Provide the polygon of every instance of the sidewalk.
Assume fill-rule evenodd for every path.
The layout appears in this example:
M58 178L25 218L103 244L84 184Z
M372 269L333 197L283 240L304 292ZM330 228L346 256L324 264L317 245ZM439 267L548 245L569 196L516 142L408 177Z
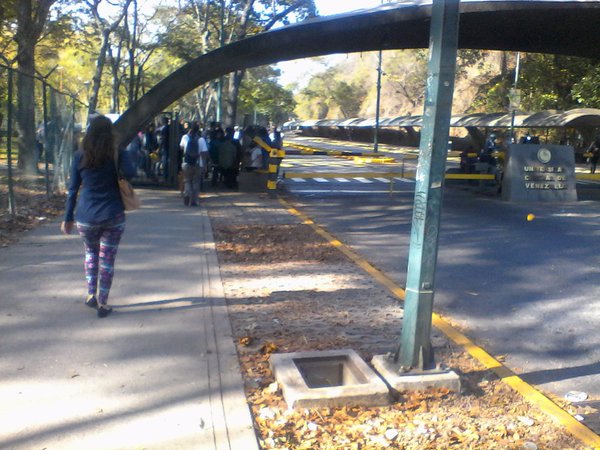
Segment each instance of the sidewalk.
M0 250L0 378L0 449L46 449L239 449L250 450L258 448L245 396L223 291L210 223L205 208L183 208L177 192L142 190L143 208L128 215L127 227L119 253L110 301L115 313L102 321L84 304L83 251L79 236L61 236L57 220L24 235L19 243Z

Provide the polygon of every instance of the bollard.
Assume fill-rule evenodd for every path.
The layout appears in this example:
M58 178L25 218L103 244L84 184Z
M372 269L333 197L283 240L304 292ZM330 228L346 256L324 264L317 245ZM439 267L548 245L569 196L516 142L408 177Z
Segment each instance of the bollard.
M285 151L281 149L271 147L259 137L257 136L252 139L258 144L258 145L269 152L268 178L267 183L267 191L270 197L275 197L276 195L277 179L281 162L285 155Z

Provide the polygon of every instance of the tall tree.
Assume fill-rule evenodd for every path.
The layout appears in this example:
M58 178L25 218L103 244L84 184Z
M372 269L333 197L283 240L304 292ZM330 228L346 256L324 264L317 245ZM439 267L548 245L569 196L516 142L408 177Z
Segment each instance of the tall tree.
M100 14L99 7L103 0L86 0L86 4L94 20L94 24L96 29L102 36L101 44L96 61L96 69L92 81L92 88L89 100L88 115L93 114L96 110L98 102L98 95L101 87L102 77L110 43L111 34L114 33L125 16L130 4L132 0L123 0L120 5L120 10L116 18L111 22Z
M578 102L574 99L573 88L593 72L598 63L589 59L557 55L527 54L522 59L518 86L522 89L523 107L529 110L550 109L564 110L579 106Z
M250 0L240 1L239 12L229 16L229 36L226 43L243 39L248 36L251 24L256 32L266 32L279 23L288 24L290 20L290 16L295 15L299 20L316 15L316 8L313 0L264 0L260 1ZM246 72L242 70L232 73L229 79L229 89L226 110L225 123L231 125L236 123L237 104L240 86ZM228 11L235 11L232 7L234 2L231 0ZM221 0L221 8L225 7L225 1Z
M14 39L17 44L17 52L16 59L19 70L17 77L17 103L16 120L19 133L19 166L28 173L35 173L37 169L37 158L35 142L35 85L34 81L35 69L35 51L36 45L41 36L47 21L50 9L56 0L21 0L17 2L17 27Z
M190 60L226 44L243 39L249 35L267 31L279 23L288 23L294 17L299 20L316 15L315 0L180 0L179 17L170 29L165 39L165 44L173 54L186 61ZM226 91L221 103L226 109L224 123L229 124L235 123L239 90L246 71L238 71L230 75ZM207 83L203 88L201 96L203 105L217 105L216 95L218 83ZM186 16L193 17L195 22L192 26Z
M292 92L284 88L278 84L276 79L279 75L279 71L270 66L265 66L249 69L240 89L238 113L247 117L251 117L258 113L269 122L276 124L281 124L288 120L293 114L295 103Z

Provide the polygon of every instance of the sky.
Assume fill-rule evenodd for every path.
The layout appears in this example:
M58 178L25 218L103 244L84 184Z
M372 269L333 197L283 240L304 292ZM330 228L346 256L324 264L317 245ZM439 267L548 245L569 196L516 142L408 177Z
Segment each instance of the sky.
M299 60L280 63L276 66L283 72L279 79L280 84L285 85L295 83L300 88L304 87L312 75L323 71L329 66L335 64L345 58L345 55L333 55L314 59ZM360 9L367 9L381 5L382 0L315 0L315 3L321 16L331 15L354 11Z
M352 11L360 9L370 8L378 6L382 3L381 0L315 0L315 3L321 15L329 15Z

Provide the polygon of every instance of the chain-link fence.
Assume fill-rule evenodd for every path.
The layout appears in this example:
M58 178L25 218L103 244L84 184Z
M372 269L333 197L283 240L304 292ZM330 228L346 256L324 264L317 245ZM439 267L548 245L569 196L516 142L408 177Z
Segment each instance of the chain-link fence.
M13 216L19 207L15 194L15 182L19 177L27 175L43 183L45 192L48 197L58 192L65 190L72 156L79 140L79 135L86 120L87 106L77 98L76 94L62 91L49 84L45 78L38 76L28 78L33 79L34 105L25 105L23 109L33 110L33 115L27 116L28 131L22 131L24 111L19 111L19 96L17 78L28 76L10 67L0 65L0 208L7 208ZM24 167L34 167L36 174L26 173ZM21 123L16 119L21 116Z

